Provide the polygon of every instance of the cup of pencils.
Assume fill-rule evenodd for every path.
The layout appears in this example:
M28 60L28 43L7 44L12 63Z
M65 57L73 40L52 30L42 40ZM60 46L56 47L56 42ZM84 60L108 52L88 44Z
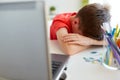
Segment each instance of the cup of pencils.
M102 65L108 69L113 70L120 70L120 30L117 24L116 27L117 28L114 28L108 32L107 29L104 28L103 30L104 38L107 43L107 45L104 45L104 47L106 50L105 55L103 57ZM105 26L107 25L102 25ZM109 26L110 28L110 25Z

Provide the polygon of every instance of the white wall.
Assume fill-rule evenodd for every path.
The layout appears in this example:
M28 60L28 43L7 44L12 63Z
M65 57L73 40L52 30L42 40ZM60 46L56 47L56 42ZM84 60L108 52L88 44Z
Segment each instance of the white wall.
M90 0L90 3L95 3L95 2L103 4L108 4L110 6L111 20L111 24L112 28L116 27L117 23L120 27L120 13L119 9L120 5L118 0Z
M46 0L48 9L50 6L55 6L56 8L56 13L66 12L77 11L80 9L81 0Z

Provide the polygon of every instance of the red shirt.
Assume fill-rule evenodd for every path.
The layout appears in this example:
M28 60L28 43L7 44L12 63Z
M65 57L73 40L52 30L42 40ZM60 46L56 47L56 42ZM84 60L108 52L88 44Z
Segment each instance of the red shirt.
M74 13L65 13L56 15L53 20L52 24L50 28L50 39L52 40L56 40L57 39L56 32L61 28L66 28L68 31L68 33L72 33L72 27L70 21L70 17L74 15L76 15L75 11Z

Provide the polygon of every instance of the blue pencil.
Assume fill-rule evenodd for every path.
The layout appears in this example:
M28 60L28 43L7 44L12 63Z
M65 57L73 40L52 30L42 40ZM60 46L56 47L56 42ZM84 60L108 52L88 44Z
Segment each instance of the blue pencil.
M117 28L113 28L112 33L111 34L113 39L116 29Z

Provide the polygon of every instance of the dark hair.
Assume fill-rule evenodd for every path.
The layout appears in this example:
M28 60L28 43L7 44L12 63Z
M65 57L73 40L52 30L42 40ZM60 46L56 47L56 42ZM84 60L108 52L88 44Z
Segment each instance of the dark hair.
M85 6L79 10L76 16L77 17L81 20L80 21L79 29L82 31L83 35L97 40L103 40L103 35L102 31L101 26L104 22L110 22L110 16L109 9L108 8L103 6L103 5L96 3L92 4L90 4Z

